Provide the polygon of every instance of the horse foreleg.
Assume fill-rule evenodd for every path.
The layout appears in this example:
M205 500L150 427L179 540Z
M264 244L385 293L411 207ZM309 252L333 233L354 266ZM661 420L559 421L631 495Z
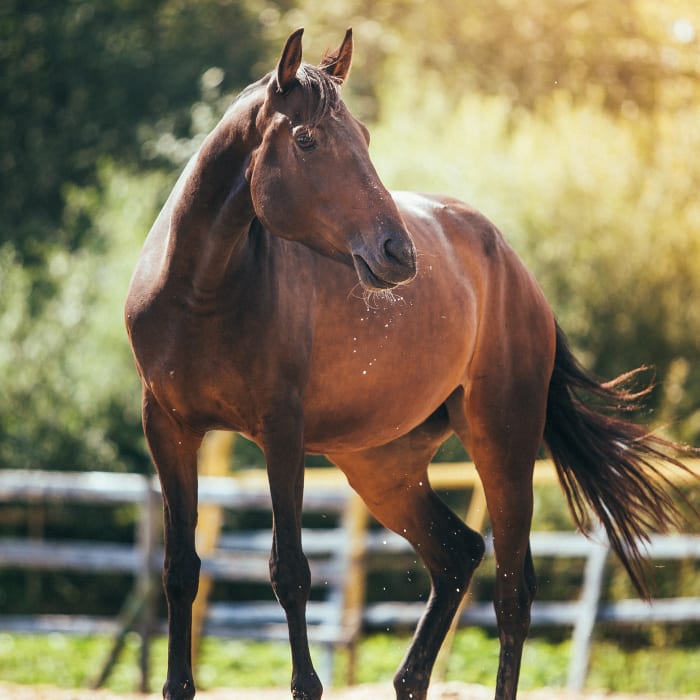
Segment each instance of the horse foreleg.
M273 590L286 615L292 656L292 678L291 685L292 697L296 700L320 700L323 688L311 660L307 635L306 608L310 592L310 572L308 562L301 547L301 515L304 479L304 453L301 438L302 430L293 424L272 431L264 446L271 494L273 521L273 540L270 561L270 574Z
M145 396L143 408L144 431L161 484L164 510L164 533L165 553L163 571L163 582L168 608L168 662L167 679L163 688L163 697L167 700L190 700L195 694L191 660L191 640L192 606L198 588L200 561L196 553L194 536L197 517L197 453L202 437L178 425L153 400Z

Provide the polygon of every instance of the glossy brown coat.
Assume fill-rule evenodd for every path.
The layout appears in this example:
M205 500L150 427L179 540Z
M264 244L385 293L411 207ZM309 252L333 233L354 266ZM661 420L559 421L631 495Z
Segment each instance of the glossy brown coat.
M408 539L424 560L432 579L431 600L395 682L398 700L424 700L435 656L484 549L482 537L469 529L435 496L427 477L427 464L446 437L456 432L474 460L485 488L498 563L495 602L502 648L495 697L514 700L535 582L528 542L532 509L532 465L545 435L574 506L579 498L590 501L611 535L622 532L618 552L637 581L638 554L624 533L641 534L650 510L663 524L672 508L658 488L641 487L634 503L625 502L625 479L645 473L646 456L663 453L665 446L628 423L584 408L572 391L581 387L614 404L630 400L618 382L604 386L586 377L572 358L540 288L495 227L479 213L453 198L387 192L368 156L368 133L340 101L339 87L350 69L352 34L317 68L301 63L301 30L290 36L276 70L241 94L187 166L150 232L134 274L126 306L126 322L142 384L144 430L163 489L165 532L164 584L169 608L169 663L164 695L169 700L190 699L194 694L190 653L191 606L197 589L199 562L194 546L197 505L197 450L207 430L224 429L242 433L261 446L267 461L274 520L270 569L273 588L287 615L292 653L292 695L299 700L319 700L322 690L309 656L305 619L310 573L301 547L300 525L304 456L309 452L326 454L340 468L379 520ZM621 487L599 475L618 473Z

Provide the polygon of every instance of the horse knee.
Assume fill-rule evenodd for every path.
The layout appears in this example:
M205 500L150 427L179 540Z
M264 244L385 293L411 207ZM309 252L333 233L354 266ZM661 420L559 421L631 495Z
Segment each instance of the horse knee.
M193 603L198 590L201 561L196 553L192 552L189 556L166 559L163 569L163 585L168 601L172 602Z
M293 553L287 552L285 556L273 551L269 561L270 578L273 590L279 602L284 609L288 610L305 604L308 600L311 584L310 570L307 558L302 552Z
M517 637L526 636L530 625L530 600L521 601L508 599L510 600L497 600L495 603L495 609L498 626L501 632L509 636L512 634Z

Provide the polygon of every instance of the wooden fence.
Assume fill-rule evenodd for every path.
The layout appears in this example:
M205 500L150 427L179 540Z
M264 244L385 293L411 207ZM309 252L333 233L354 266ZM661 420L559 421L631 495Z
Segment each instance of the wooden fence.
M134 588L117 619L57 615L0 617L0 629L27 632L107 633L114 636L114 646L94 685L103 683L123 645L127 633L135 629L141 637L141 688L147 689L149 638L164 631L163 620L156 620L154 602L159 586L162 551L160 543L160 494L157 480L132 474L25 471L0 471L0 503L78 502L103 505L130 503L140 508L134 541L129 544L77 541L54 542L7 538L0 539L0 566L34 570L68 570L106 574L123 572L134 576ZM352 650L362 627L393 628L416 623L425 603L387 602L367 605L363 593L367 562L378 552L383 560L393 556L404 556L411 551L403 539L386 531L368 528L368 515L338 470L308 469L304 511L337 515L337 523L328 529L304 530L304 547L311 564L313 582L325 595L309 604L310 637L326 651L320 670L329 682L334 650L341 646ZM582 558L583 582L578 600L568 602L538 601L533 605L532 626L563 625L573 628L573 643L568 684L571 689L581 688L585 681L594 623L700 622L700 598L659 599L650 604L635 600L609 602L601 599L603 573L610 549L599 531L589 539L576 532L533 532L531 539L533 557ZM203 556L203 576L212 580L267 581L270 531L249 531L235 534L220 533ZM200 622L203 634L287 639L281 609L275 604L239 602L204 604ZM200 507L269 510L269 495L263 470L240 471L235 477L200 477ZM472 526L483 522L486 513L481 490L472 465L432 465L431 481L437 490L466 490L472 493L471 507L465 517ZM654 559L700 559L700 535L652 536L648 555ZM467 603L459 615L459 625L495 626L495 617L491 603ZM556 481L551 463L543 462L536 465L536 486ZM444 669L452 640L448 638L437 671ZM690 467L700 476L700 466L695 462ZM493 553L487 534L487 551Z

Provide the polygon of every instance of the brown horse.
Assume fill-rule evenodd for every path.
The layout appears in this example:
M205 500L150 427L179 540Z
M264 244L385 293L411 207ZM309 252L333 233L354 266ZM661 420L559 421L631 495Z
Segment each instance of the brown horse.
M295 699L318 700L323 692L309 654L305 617L310 572L299 540L305 452L326 454L344 473L378 520L410 541L431 573L431 598L394 683L398 700L424 700L436 654L485 547L481 535L467 528L435 495L426 468L440 444L454 431L472 455L486 492L497 561L495 604L501 648L495 697L510 700L516 697L520 661L536 584L528 540L531 520L533 463L543 439L552 453L577 522L585 522L587 503L604 524L614 548L642 593L646 591L637 539L651 527L668 525L677 512L652 463L658 456L673 462L672 446L604 409L634 405L639 397L625 390L626 376L603 385L587 376L572 357L539 286L494 226L477 212L455 199L386 191L369 160L367 129L349 113L338 93L352 62L352 33L317 67L301 63L301 29L289 37L276 70L242 92L185 169L150 232L134 274L126 305L126 321L143 387L143 426L162 486L165 523L164 585L169 609L169 653L164 698L182 700L194 697L190 647L191 608L197 589L200 562L193 546L197 512L197 449L210 429L236 430L259 444L266 457L274 520L270 570L273 589L287 616L293 663L291 690ZM596 410L581 403L580 393L594 394Z

